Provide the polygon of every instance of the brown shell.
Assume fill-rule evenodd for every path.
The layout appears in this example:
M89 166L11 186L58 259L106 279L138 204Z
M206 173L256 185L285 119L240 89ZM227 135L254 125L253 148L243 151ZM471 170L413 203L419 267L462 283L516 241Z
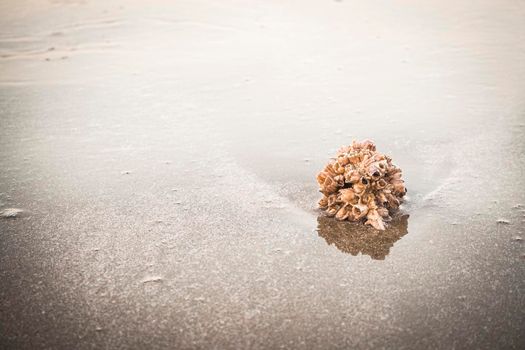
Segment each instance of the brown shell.
M390 213L398 208L406 191L405 185L402 179L402 171L393 164L391 158L376 151L376 145L371 141L367 140L362 142L353 141L352 145L340 148L334 160L328 163L323 170L317 176L317 180L324 197L319 202L319 207L324 210L328 216L334 216L339 220L357 221L361 220L379 230L385 230L384 221L390 219Z

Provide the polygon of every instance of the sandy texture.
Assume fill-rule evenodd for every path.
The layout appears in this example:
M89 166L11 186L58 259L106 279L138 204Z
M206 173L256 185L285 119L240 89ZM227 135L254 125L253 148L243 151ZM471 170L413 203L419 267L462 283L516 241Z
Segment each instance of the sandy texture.
M1 1L0 5L0 210L20 208L25 215L0 218L0 349L83 349L296 348L301 349L370 348L525 348L525 245L519 238L525 235L525 103L525 9L521 1L432 1L428 2L330 1L149 1L149 7L138 1ZM368 231L349 230L349 237L340 236L342 228L318 219L316 175L338 146L369 137L402 168L409 194L404 210L409 216L379 241Z

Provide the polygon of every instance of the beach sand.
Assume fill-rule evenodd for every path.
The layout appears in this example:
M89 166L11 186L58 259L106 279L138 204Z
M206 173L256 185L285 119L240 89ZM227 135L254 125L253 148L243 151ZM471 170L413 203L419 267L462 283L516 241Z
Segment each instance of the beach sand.
M525 8L521 1L432 1L426 2L334 1L4 1L0 2L0 307L0 349L164 349L217 348L378 349L525 348L525 176ZM399 220L382 237L377 231L321 218L315 205L320 197L315 177L340 146L369 138L402 169L409 193Z

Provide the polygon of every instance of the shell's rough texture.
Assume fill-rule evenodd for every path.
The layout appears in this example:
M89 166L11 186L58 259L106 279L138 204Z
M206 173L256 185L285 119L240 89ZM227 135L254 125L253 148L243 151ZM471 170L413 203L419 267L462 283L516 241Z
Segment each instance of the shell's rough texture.
M374 143L368 140L363 142L354 142L349 146L340 148L335 158L316 176L323 197L319 202L319 206L325 211L328 216L333 216L338 220L361 221L379 230L385 230L385 223L391 220L390 214L398 209L403 197L407 191L401 178L402 174L401 170L393 164L391 158L376 151L376 147Z

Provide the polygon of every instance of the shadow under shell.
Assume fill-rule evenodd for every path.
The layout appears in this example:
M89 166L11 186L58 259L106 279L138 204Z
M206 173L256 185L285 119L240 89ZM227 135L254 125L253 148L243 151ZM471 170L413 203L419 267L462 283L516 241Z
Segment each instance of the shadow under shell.
M321 214L317 219L318 223L317 233L324 238L329 245L333 244L341 251L355 256L359 254L368 255L375 260L384 260L395 243L408 233L408 222L409 214L395 216L384 231L380 231L368 226L366 226L359 222L339 221Z

